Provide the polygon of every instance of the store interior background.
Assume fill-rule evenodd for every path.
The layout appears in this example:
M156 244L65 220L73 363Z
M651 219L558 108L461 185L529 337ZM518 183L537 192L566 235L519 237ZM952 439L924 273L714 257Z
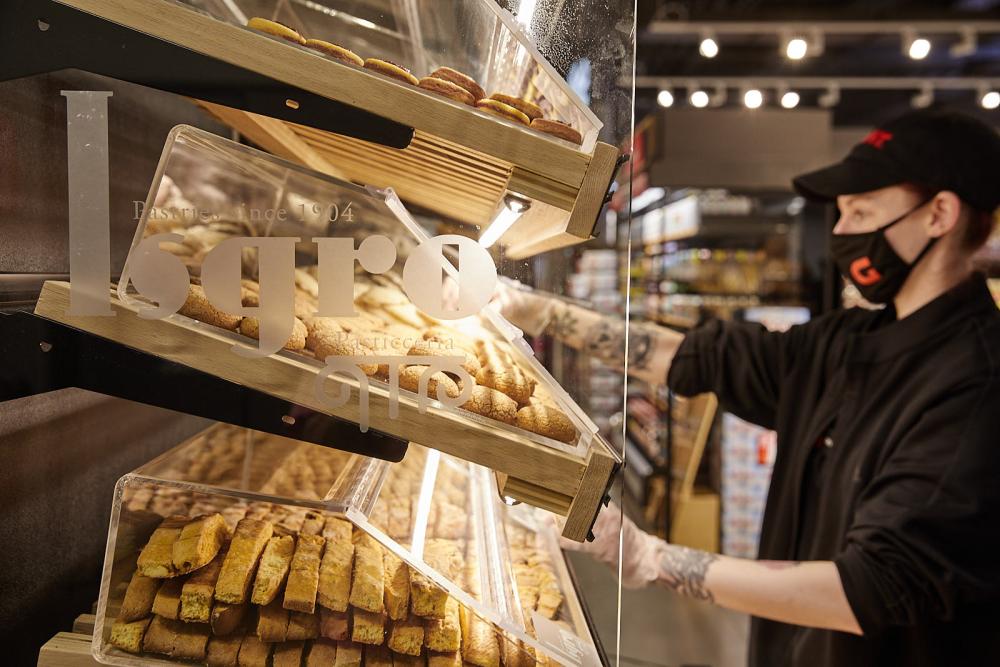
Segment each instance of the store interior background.
M631 321L655 322L683 331L709 316L755 320L775 328L784 328L856 301L827 259L826 237L837 213L830 207L807 203L790 191L792 176L841 158L876 125L915 108L953 108L1000 125L1000 3L993 0L844 2L658 1L638 2L634 146L631 190L620 188L598 239L588 247L567 252L566 293L610 313L623 314L628 284ZM627 514L643 527L679 543L742 557L754 557L775 443L774 435L700 401L686 402L636 380L628 380L624 444L626 459L622 495ZM677 597L662 589L622 592L621 665L745 665L748 617ZM607 649L613 653L616 605L595 603L617 595L613 576L584 556L570 553ZM618 402L596 390L578 398L619 443L623 418ZM995 235L979 259L1000 301L1000 237ZM579 386L612 386L608 373L582 357L578 359ZM788 57L788 40L805 39L805 57Z

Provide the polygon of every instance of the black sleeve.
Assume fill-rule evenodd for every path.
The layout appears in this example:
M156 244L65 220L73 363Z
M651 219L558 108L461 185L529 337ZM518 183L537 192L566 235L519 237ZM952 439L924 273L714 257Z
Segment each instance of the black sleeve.
M672 361L667 380L668 387L682 396L690 396L707 392L715 393L724 409L747 421L768 428L774 428L776 412L783 379L794 358L808 345L809 333L820 320L793 327L786 332L770 332L760 324L712 320L688 333Z
M1000 382L994 377L960 389L923 415L861 496L842 553L834 559L850 605L865 635L875 634L891 626L915 625L935 620L951 621L957 608L1000 598L1000 451Z

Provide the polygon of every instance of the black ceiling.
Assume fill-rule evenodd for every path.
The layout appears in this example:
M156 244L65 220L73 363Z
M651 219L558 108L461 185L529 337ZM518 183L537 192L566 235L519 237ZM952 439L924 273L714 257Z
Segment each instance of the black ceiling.
M1000 21L1000 0L917 1L881 0L821 0L809 2L773 2L765 0L638 0L637 76L696 77L710 86L713 77L793 76L932 77L1000 77L1000 34L980 34L976 52L960 59L949 55L947 46L959 36L930 36L935 47L925 60L915 62L902 53L899 35L828 35L824 54L799 61L789 61L780 53L777 35L719 36L720 54L711 60L699 56L697 36L653 35L646 29L652 20L727 21L835 21L844 20L885 21L889 29L897 29L909 21L960 20L972 26L982 20ZM914 91L873 91L843 90L841 100L834 110L834 122L839 125L871 125L908 110ZM963 109L995 123L1000 122L1000 112L983 110L974 91L937 91L934 105ZM657 88L636 90L636 118L640 118L656 108ZM819 91L802 91L802 108L815 107ZM686 90L675 90L675 98L683 105ZM729 105L739 104L735 90L731 90ZM769 106L775 104L773 91L767 91Z

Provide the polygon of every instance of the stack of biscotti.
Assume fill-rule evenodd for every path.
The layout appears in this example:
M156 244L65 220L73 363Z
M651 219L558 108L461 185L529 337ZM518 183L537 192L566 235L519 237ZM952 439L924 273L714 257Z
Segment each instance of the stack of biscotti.
M548 552L539 542L539 536L511 522L507 526L507 531L511 560L522 608L526 621L536 612L547 618L559 620L564 597L552 562Z

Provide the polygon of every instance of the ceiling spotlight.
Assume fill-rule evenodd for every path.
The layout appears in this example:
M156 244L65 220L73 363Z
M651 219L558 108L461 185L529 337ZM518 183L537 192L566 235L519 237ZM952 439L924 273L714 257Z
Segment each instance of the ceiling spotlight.
M989 110L994 110L1000 107L1000 92L994 90L990 90L982 93L980 97L980 103L983 108Z
M959 41L952 45L949 50L951 56L958 58L969 56L976 52L977 46L977 33L970 27L965 27L961 30Z
M719 46L713 35L709 33L703 33L699 48L699 52L703 57L711 59L717 56L719 52Z
M787 40L785 47L785 53L786 57L792 60L800 60L804 58L808 51L808 44L806 40L800 37L795 37Z
M829 83L826 90L818 99L819 105L824 108L831 108L840 102L840 88L838 84L834 83Z
M657 102L661 107L668 108L672 106L674 102L674 97L671 91L663 89L665 90L660 90L657 96Z
M919 60L926 58L929 54L931 50L931 43L925 38L919 38L912 29L903 30L903 38L902 43L904 52L912 59Z
M794 91L787 91L782 94L780 100L781 106L786 109L793 109L800 103L800 95Z
M933 104L934 98L934 88L928 83L923 83L919 92L911 98L911 104L914 108L921 109L927 108Z
M758 89L754 88L745 91L743 95L743 101L746 108L753 109L758 109L763 103L763 93Z
M710 102L708 93L700 89L692 91L689 97L689 101L691 105L697 108L706 108Z

